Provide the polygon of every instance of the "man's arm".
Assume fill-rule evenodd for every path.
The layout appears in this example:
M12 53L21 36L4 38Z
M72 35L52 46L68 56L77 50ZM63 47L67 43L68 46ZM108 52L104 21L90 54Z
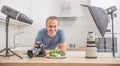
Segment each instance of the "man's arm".
M57 49L54 50L62 50L66 51L66 42L62 42L64 43L61 43ZM51 50L46 50L46 54L49 54Z

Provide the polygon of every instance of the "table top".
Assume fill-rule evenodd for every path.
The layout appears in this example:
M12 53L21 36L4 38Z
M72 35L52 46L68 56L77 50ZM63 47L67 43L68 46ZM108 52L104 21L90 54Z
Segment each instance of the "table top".
M15 51L16 53L22 57L24 58L22 59L21 59L15 55L13 56L8 57L4 57L0 56L0 63L85 63L90 64L90 63L94 64L92 63L97 64L120 64L120 58L116 58L112 57L112 53L110 52L104 53L106 52L98 52L97 54L97 58L93 59L91 59L85 58L85 52L83 51L67 51L66 54L66 58L62 59L51 59L43 57L38 57L28 58L26 54L26 51Z

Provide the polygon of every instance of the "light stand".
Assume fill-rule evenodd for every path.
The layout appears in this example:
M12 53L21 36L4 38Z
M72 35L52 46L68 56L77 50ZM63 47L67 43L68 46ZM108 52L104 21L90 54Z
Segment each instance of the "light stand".
M10 16L7 16L6 19L6 48L5 48L2 50L0 52L1 54L4 50L6 52L5 55L0 55L1 56L5 57L9 57L15 55L20 58L23 59L23 58L11 50L10 49L9 47L8 49L8 30L9 24ZM9 55L9 51L14 54L10 55Z
M111 22L112 28L112 47L113 57L115 57L115 50L114 37L114 16L113 15L116 10L117 10L116 6L111 6L113 7L110 7L106 9L107 13L107 14L111 16L111 20L112 24Z
M111 22L112 26L112 47L113 57L115 57L115 48L114 44L115 46L114 41L114 23L113 12L109 15L111 15L111 20L112 24Z

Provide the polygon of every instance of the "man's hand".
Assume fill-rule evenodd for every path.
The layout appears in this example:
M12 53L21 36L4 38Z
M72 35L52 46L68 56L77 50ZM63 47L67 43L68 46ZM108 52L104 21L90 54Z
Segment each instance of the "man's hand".
M51 51L52 50L45 50L46 55L48 55Z
M33 45L34 48L38 46L35 42Z
M64 42L60 44L58 48L58 49L66 51L66 43Z

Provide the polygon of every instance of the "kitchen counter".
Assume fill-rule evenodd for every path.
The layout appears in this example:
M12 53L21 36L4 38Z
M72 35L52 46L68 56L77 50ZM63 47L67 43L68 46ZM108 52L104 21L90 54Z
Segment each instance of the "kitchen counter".
M85 51L85 47L80 47L82 48L67 48L67 50L72 51Z
M120 66L120 58L114 58L112 57L112 53L107 53L99 52L97 55L99 56L95 59L89 59L85 58L85 52L83 51L67 51L67 57L64 59L51 59L43 57L38 57L28 58L25 52L23 51L18 52L17 50L17 53L24 58L22 59L21 59L16 56L6 57L1 57L0 55L0 66L34 66L32 65L39 66L49 66L47 65L52 66L67 66L65 65L72 66L84 66L82 65L87 66Z

